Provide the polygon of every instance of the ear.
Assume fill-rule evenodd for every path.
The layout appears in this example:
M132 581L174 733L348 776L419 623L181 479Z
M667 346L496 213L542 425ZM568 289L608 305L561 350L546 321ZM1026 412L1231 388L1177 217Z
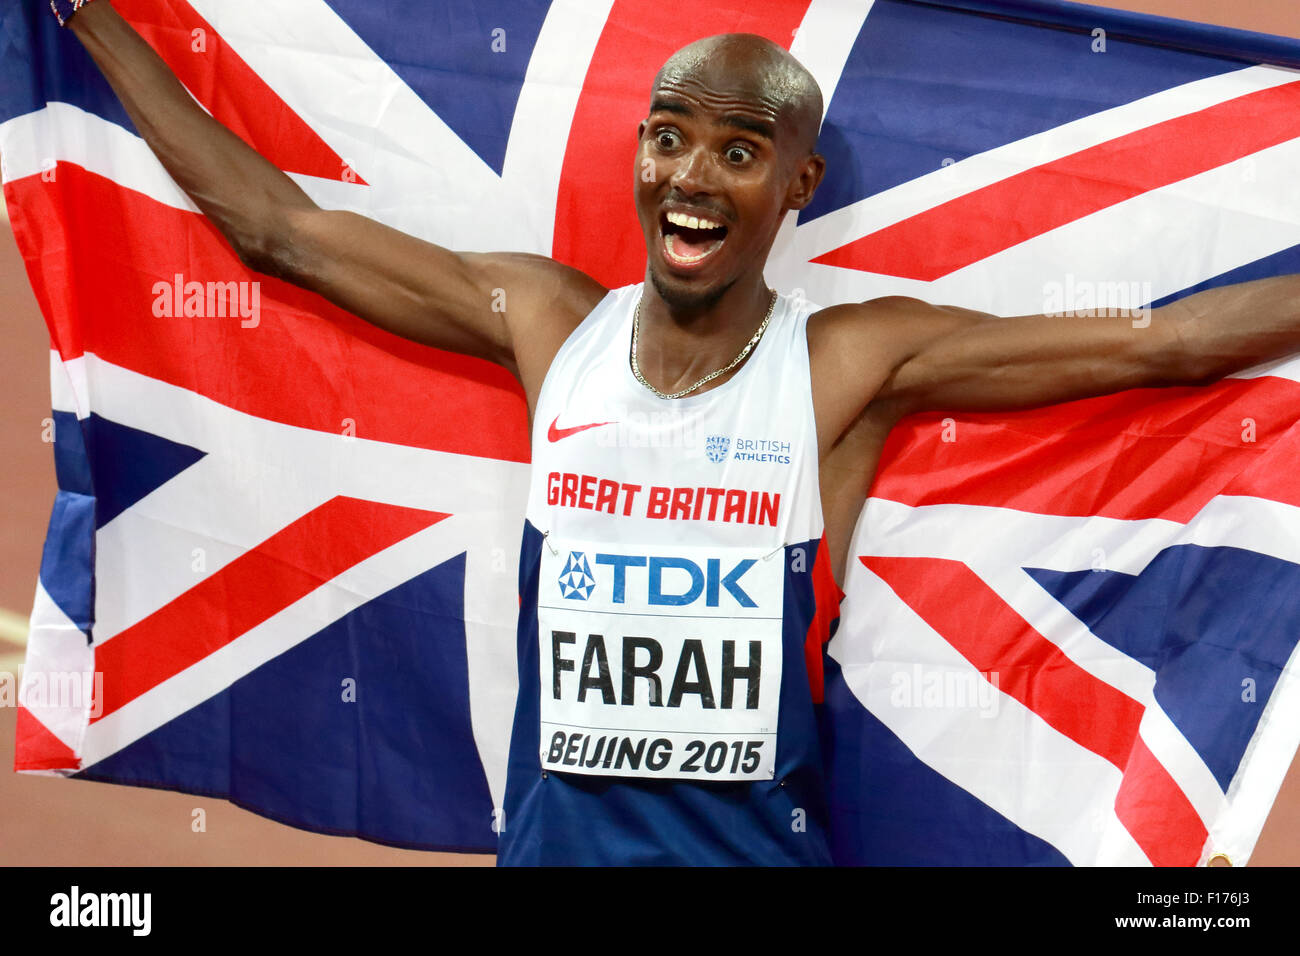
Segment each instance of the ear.
M638 124L638 130L637 135L638 143L642 138L647 124L647 120L643 120Z
M807 206L811 201L823 177L825 170L825 160L820 154L812 152L799 164L786 196L786 208L798 210Z

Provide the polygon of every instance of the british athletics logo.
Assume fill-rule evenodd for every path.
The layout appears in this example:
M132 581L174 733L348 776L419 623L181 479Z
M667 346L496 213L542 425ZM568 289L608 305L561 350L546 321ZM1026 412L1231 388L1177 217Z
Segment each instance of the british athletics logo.
M5 17L0 112L6 203L50 332L59 486L29 643L28 671L105 672L103 714L38 705L19 711L19 768L226 795L284 821L411 846L493 849L492 808L501 806L513 692L515 568L528 458L523 396L500 368L398 341L300 291L246 271L160 167L78 45L33 3ZM826 304L898 293L1005 315L1075 310L1060 294L1118 283L1159 305L1206 286L1299 270L1300 82L1261 61L1300 65L1295 44L1096 10L1085 21L1055 3L1037 12L1054 30L962 2L749 0L678 12L638 0L494 5L495 25L452 3L438 17L391 22L376 5L346 0L117 0L200 102L327 207L350 209L451 248L549 254L614 287L641 279L644 252L627 186L635 132L652 76L669 53L699 35L748 29L790 46L827 94L821 146L830 170L814 204L786 222L766 272L769 283ZM826 660L834 847L841 861L1195 863L1218 851L1245 861L1297 745L1292 669L1295 554L1297 374L1289 364L1201 389L1124 395L1029 414L911 419L896 429L852 545L840 628ZM891 669L970 676L1000 696L993 719L960 707L890 705ZM258 282L257 320L154 313L155 285ZM663 518L761 521L763 498L730 499L733 489L665 489ZM751 765L741 733L725 767ZM649 505L617 485L613 507ZM388 728L384 748L365 738L370 727Z

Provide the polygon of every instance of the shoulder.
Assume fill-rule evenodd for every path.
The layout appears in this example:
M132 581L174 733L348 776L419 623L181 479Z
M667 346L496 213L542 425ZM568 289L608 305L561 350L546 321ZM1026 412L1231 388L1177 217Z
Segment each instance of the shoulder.
M610 291L595 279L580 270L539 254L507 252L503 253L467 253L465 258L481 267L491 268L494 274L506 277L507 285L498 290L503 297L518 299L521 305L527 305L529 314L545 321L547 317L582 320Z
M837 378L847 374L857 379L867 370L885 373L906 359L918 340L930 334L936 323L935 307L919 299L900 296L891 296L855 303L844 303L819 310L809 317L807 331L810 359L815 376Z
M970 325L980 314L954 307L934 305L913 297L889 296L861 302L836 305L819 310L809 317L807 332L811 377L819 430L822 440L834 441L876 397L897 370L933 342Z
M807 332L810 354L830 370L847 365L858 366L869 355L873 364L882 364L890 369L896 368L936 341L965 330L990 316L973 310L947 305L935 305L916 298L904 296L888 296L856 303L847 303L822 309L810 315Z
M530 410L534 407L542 382L553 359L570 335L609 293L608 289L587 274L544 256L524 253L472 253L465 256L474 265L499 278L501 284L484 292L492 296L491 309L504 314L519 379L524 390Z
M834 347L846 344L867 342L884 346L897 346L905 349L915 340L963 325L979 317L979 313L957 307L936 305L910 296L886 296L855 303L845 303L821 309L809 316L809 343Z

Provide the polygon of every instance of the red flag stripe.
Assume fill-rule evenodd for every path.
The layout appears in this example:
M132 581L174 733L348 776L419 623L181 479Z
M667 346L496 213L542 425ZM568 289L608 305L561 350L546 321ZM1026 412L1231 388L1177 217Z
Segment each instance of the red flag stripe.
M1129 757L1115 805L1116 815L1136 839L1140 833L1146 838L1137 840L1152 863L1157 866L1194 866L1197 862L1208 836L1208 830L1186 796L1139 737Z
M26 707L19 705L16 716L15 771L33 771L75 769L81 766L77 754L57 737L36 717Z
M373 327L313 294L247 270L213 226L200 216L164 205L72 164L62 163L52 184L34 175L5 185L13 226L53 342L65 361L90 351L109 362L195 392L241 412L291 425L342 435L351 426L356 437L476 456L529 461L526 406L518 383L499 365L415 344ZM177 273L186 281L258 283L259 310L257 327L243 329L241 317L161 318L155 315L155 283L173 285ZM93 210L94 229L84 219Z
M1056 729L1122 770L1127 761L1144 709L1140 703L1080 668L1050 641L1040 635L964 563L947 559L864 556L860 560L983 674L995 674L998 689L1023 703Z
M815 604L814 616L810 622L805 641L805 661L813 702L820 705L824 699L824 647L830 639L833 625L839 616L839 608L845 594L835 581L831 568L829 552L825 533L816 546L816 555L812 572L813 595Z
M1010 177L934 207L815 258L812 262L926 281L932 281L1054 229L1141 194L1218 167L1259 151L1300 136L1300 85L1298 81L1245 95L1130 133Z
M660 67L673 52L695 39L731 31L759 34L788 49L808 4L781 0L754 0L741 4L694 4L687 13L674 4L645 5L628 0L615 1L593 56L573 118L558 193L552 255L558 260L588 273L607 286L617 287L642 280L645 269L645 248L631 193L635 178L636 125L647 115L651 85Z
M273 89L226 43L212 26L185 0L115 0L114 6L153 47L191 93L217 120L283 170L339 181L365 183Z
M1136 750L1144 707L1139 702L1081 668L1033 628L964 563L947 559L860 556L861 563L884 581L914 611L982 674L995 674L998 690L1016 699L1058 731L1116 766L1125 776L1116 805L1117 815L1152 861L1179 858L1184 864L1196 862L1186 858L1186 848L1194 843L1198 852L1205 839L1205 828L1184 794L1155 758Z
M1258 379L1226 379L1206 387L1142 389L1020 412L928 414L909 417L893 430L884 447L872 495L914 506L951 503L1003 507L1044 514L1187 521L1219 493L1259 495L1300 506L1300 472L1293 468L1277 469L1272 456L1294 446L1289 436L1300 409L1300 384L1270 375Z
M338 496L321 505L220 569L165 606L94 649L96 668L104 674L102 719L160 683L190 667L359 562L445 518L446 514Z

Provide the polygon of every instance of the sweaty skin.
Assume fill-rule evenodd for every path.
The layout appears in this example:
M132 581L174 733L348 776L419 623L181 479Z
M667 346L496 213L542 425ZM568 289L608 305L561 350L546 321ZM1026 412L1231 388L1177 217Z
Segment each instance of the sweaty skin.
M823 510L835 577L842 585L848 542L889 430L902 415L927 409L980 410L1023 408L1135 387L1203 383L1300 347L1300 278L1289 276L1207 291L1153 311L1149 327L1134 329L1129 318L996 317L898 296L833 306L811 317L808 331ZM591 277L544 257L510 253L456 253L351 213L321 210L293 181L201 110L154 52L107 3L82 8L69 22L164 165L251 268L301 285L382 328L420 342L498 362L518 377L532 415L545 372L565 339L608 291ZM814 151L823 102L814 79L787 51L760 36L734 34L699 40L670 57L655 80L634 161L635 201L648 252L638 354L642 373L661 392L675 392L730 362L758 327L771 297L762 270L784 216L809 204L824 173L824 160ZM508 290L509 312L493 312L494 289ZM735 370L703 388L721 386Z

